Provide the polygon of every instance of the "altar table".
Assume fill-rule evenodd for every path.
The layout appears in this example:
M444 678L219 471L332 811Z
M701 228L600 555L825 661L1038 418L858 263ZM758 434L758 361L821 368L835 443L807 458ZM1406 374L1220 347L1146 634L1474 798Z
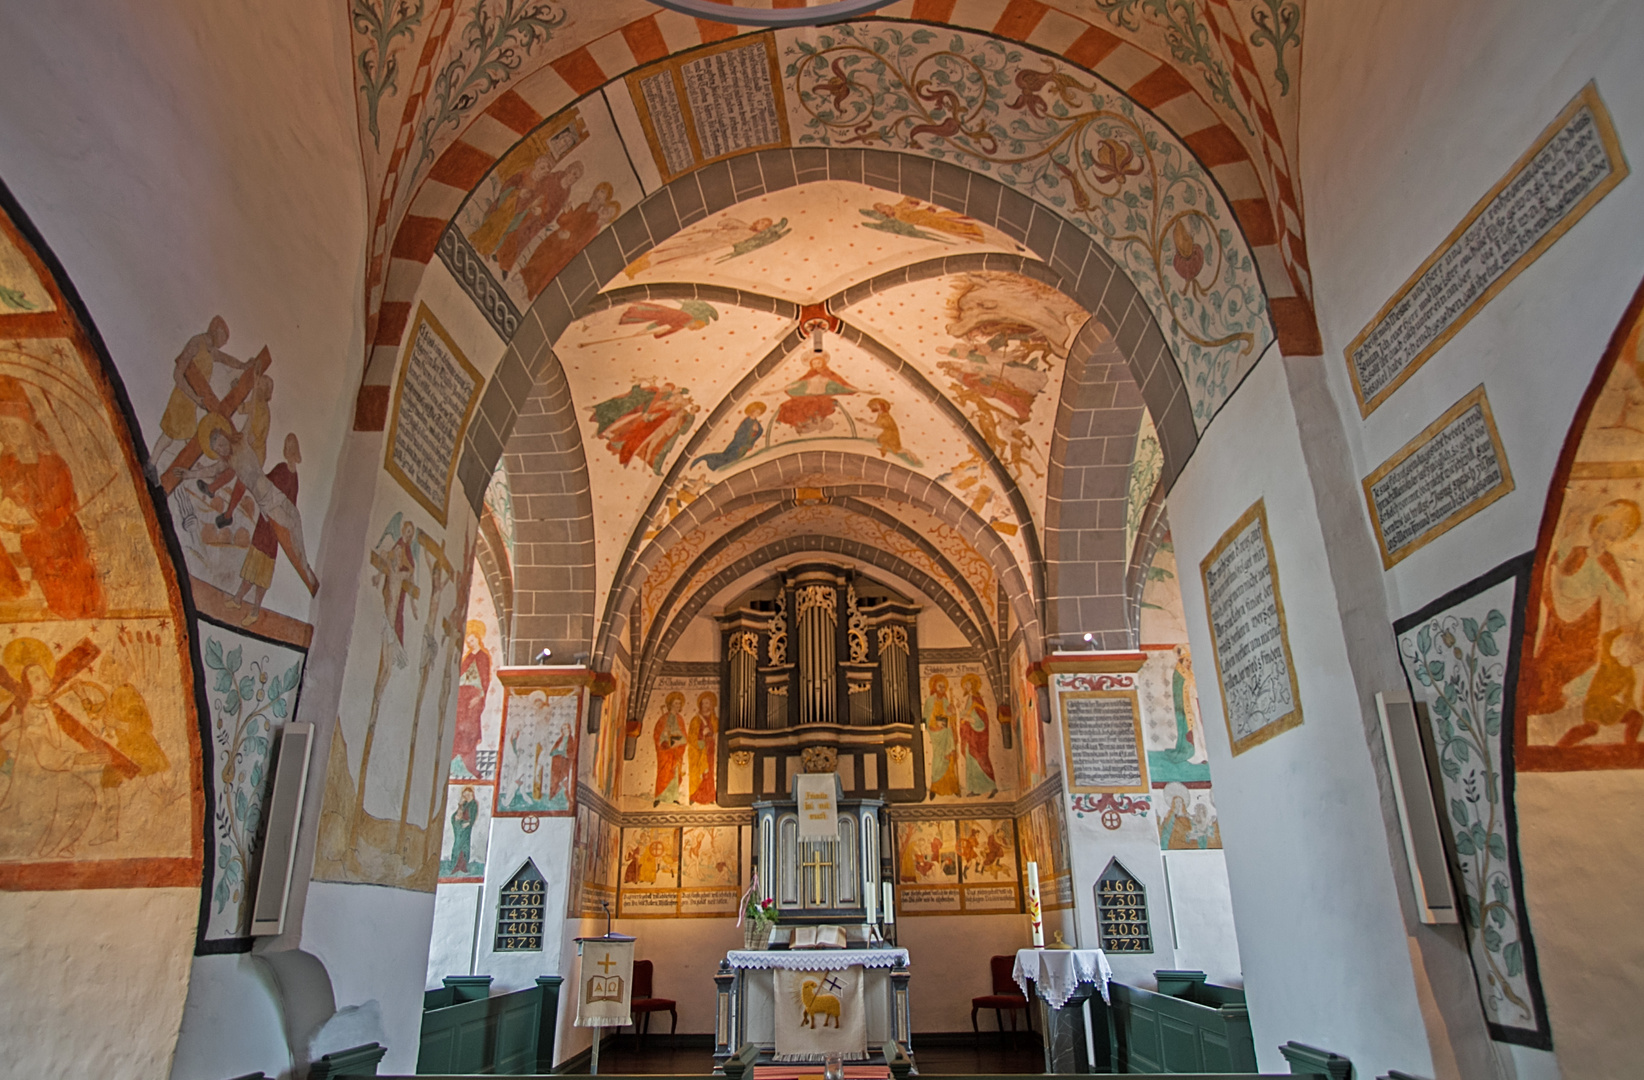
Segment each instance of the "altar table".
M1036 995L1043 1007L1046 1073L1083 1073L1111 1070L1108 1013L1110 967L1102 950L1027 948L1017 952L1012 978L1030 1000Z
M768 1060L775 1047L775 971L780 969L808 971L838 970L851 967L863 968L863 1001L870 1052L893 1040L907 1053L911 1052L911 1020L908 995L909 953L903 948L869 949L733 950L727 953L714 977L718 988L715 1055L716 1071L746 1043L758 1045L763 1060Z

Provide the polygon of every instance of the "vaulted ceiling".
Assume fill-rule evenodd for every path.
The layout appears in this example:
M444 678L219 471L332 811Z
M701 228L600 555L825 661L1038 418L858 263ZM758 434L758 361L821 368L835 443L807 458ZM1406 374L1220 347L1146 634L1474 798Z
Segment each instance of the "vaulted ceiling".
M506 588L516 662L548 643L654 675L690 620L760 568L822 551L913 589L947 616L997 674L1013 640L1036 659L1050 640L1093 632L1110 648L1134 643L1136 567L1167 487L1239 381L1269 347L1317 352L1294 163L1300 5L1266 0L903 1L844 24L772 31L691 17L639 0L569 5L543 0L352 0L362 134L375 218L364 296L370 345L355 427L379 430L396 353L424 272L438 258L496 331L504 357L458 474L512 554L486 567Z

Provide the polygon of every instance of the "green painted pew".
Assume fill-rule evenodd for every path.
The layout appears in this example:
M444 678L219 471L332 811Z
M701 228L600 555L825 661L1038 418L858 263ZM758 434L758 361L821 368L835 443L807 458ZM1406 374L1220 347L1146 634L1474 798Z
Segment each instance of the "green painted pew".
M1209 984L1204 972L1163 970L1156 972L1157 992L1117 982L1110 983L1110 1043L1116 1072L1136 1074L1209 1074L1254 1073L1258 1065L1243 990Z
M468 1075L535 1074L549 1071L552 1063L561 978L557 976L538 977L536 987L494 997L488 996L489 977L448 977L443 988L426 992L417 1065L418 1074L464 1074Z

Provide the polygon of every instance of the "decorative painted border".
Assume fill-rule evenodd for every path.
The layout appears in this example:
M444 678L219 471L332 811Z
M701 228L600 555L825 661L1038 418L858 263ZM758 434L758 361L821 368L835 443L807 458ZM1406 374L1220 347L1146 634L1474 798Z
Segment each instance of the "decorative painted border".
M1265 511L1264 499L1258 499L1222 536L1200 564L1202 586L1206 597L1207 614L1223 711L1233 755L1237 756L1303 723L1303 714L1295 666L1288 638L1288 630L1279 578L1279 573ZM1274 592L1274 602L1279 628L1279 639L1284 655L1294 707L1290 712L1265 725L1242 740L1236 738L1232 728L1215 624L1208 611L1208 570L1238 535L1246 529L1252 521L1259 521Z
M1360 332L1343 352L1362 419L1371 414L1525 269L1630 173L1612 122L1594 83L1590 81L1492 188L1480 200ZM1452 320L1439 335L1407 363L1395 379L1368 400L1364 396L1353 354L1439 259L1451 249L1467 229L1518 176L1529 163L1583 108L1591 110L1611 165L1611 174L1564 214L1560 222L1521 255L1488 286L1482 294Z
M419 301L418 310L406 340L394 393L384 451L384 468L442 528L446 526L451 486L464 445L464 437L486 382L424 302ZM452 445L452 453L446 469L443 505L436 506L397 465L393 459L400 414L400 408L412 356L421 327L425 324L437 336L474 382Z
M1500 754L1496 763L1502 796L1504 857L1513 893L1513 910L1534 1023L1534 1029L1510 1027L1485 1019L1492 1039L1551 1051L1551 1032L1526 903L1518 843L1515 796L1515 749L1524 735L1519 725L1502 722L1499 726ZM1456 609L1469 600L1506 581L1514 581L1511 622L1507 628L1507 651L1501 686L1500 718L1514 716L1517 679L1526 640L1527 612L1534 609L1532 561L1534 553L1524 553L1505 562L1393 623L1396 648L1400 637ZM1430 724L1421 733L1429 762L1429 781L1433 785L1446 852L1465 912L1471 906L1458 861L1454 813L1446 804L1442 780L1430 773L1436 754ZM1482 936L1484 928L1466 925L1477 917L1466 913L1463 922L1477 979L1481 984L1489 974L1479 970L1474 930ZM1428 696L1409 679L1409 666L1400 647L1401 660L1413 701L1428 701ZM1490 633L1487 623L1473 627L1474 641Z
M1140 716L1139 696L1137 690L1088 690L1068 691L1058 689L1057 695L1063 748L1066 765L1067 791L1072 794L1120 794L1131 793L1144 794L1150 791L1149 775ZM1141 779L1138 785L1080 785L1075 782L1074 754L1069 731L1068 704L1070 700L1107 699L1112 698L1129 700L1131 707L1131 718L1135 750Z
M1485 386L1481 384L1453 405L1362 481L1363 492L1368 506L1384 569L1390 569L1455 526L1516 489L1504 448L1485 393ZM1380 512L1373 495L1373 489L1382 479L1433 439L1461 415L1476 405L1481 407L1484 423L1488 430L1497 464L1502 476L1501 482L1410 541L1396 553L1390 552L1384 537Z

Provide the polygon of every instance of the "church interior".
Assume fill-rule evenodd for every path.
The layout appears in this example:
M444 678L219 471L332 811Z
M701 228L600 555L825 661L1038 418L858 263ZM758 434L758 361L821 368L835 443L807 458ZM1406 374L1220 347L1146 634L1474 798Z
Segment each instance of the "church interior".
M1385 0L289 0L285 3L0 0L0 920L0 1059L11 1076L199 1079L603 1071L781 1080L1068 1072L1287 1074L1414 1080L1586 1080L1640 1075L1644 831L1644 178L1644 5L1618 0Z

